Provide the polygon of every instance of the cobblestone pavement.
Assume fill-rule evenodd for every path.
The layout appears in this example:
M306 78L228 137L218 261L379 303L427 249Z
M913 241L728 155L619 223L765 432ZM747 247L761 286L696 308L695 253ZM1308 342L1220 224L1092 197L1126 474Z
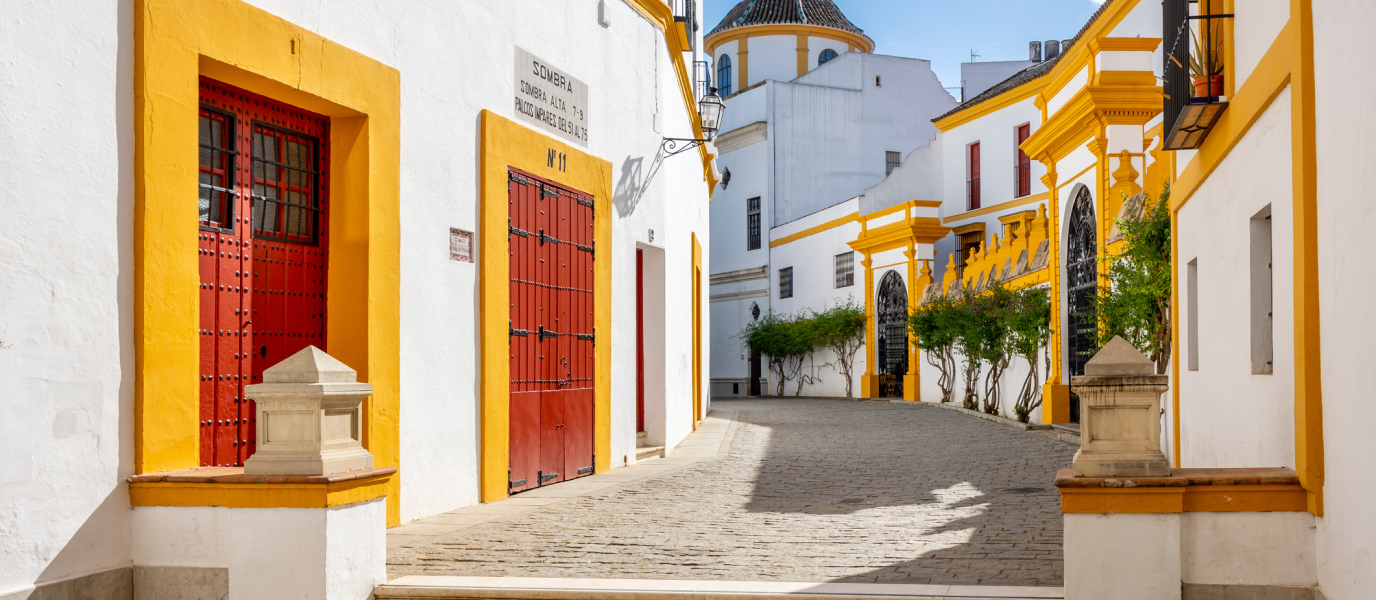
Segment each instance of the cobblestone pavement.
M1053 481L1055 470L1069 465L1075 447L1046 437L934 407L835 400L716 400L712 409L736 412L729 454L656 476L546 506L524 514L442 535L419 547L389 549L389 576L434 575L697 579L1059 586L1062 580L1062 521Z

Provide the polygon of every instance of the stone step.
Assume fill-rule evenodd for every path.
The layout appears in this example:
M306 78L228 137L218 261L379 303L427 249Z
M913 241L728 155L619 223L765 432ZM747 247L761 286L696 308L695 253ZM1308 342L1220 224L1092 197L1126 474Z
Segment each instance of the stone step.
M905 584L814 583L704 580L700 581L663 580L489 577L406 576L375 588L374 597L378 600L408 599L473 600L675 600L697 599L728 600L931 600L945 599L980 600L1064 600L1063 588L1041 587L921 585Z
M1054 436L1062 441L1078 445L1081 443L1080 428L1080 424L1076 423L1066 423L1062 424L1056 424L1052 425Z
M636 452L637 462L657 458L661 458L665 456L665 448L662 446L647 446L637 448Z

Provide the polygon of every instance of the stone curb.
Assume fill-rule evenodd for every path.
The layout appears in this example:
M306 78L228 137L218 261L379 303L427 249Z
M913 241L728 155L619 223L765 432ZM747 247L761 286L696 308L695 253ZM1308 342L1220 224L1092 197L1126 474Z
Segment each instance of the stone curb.
M378 587L374 596L380 600L420 598L455 600L603 600L614 599L637 600L769 600L784 598L798 600L1059 600L1064 599L1064 589L1057 587L970 586L903 584L866 584L699 580L687 581L665 580L648 580L501 578L431 576L406 576Z

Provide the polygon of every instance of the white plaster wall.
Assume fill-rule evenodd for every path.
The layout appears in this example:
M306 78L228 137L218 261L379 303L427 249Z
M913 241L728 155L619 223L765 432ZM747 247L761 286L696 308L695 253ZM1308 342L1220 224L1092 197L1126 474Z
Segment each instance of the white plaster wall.
M961 85L963 89L964 99L968 101L991 87L1008 79L1017 73L1034 65L1039 64L1028 60L1019 61L993 61L961 63Z
M364 600L370 596L373 587L385 581L385 534L386 512L385 498L326 509L234 509L222 507L136 507L131 511L133 524L132 563L141 566L209 567L229 569L229 600L250 600L287 597L326 600Z
M848 43L821 37L808 36L808 48L809 52L808 61L808 70L818 68L818 60L822 51L829 49L835 51L838 55L843 55L850 51Z
M852 221L771 249L773 292L770 302L775 311L792 314L808 311L821 311L851 298L859 306L865 306L863 254L855 253L847 244L857 238L860 232L860 223ZM836 361L836 354L826 349L819 349L808 363L805 372L817 381L803 384L800 395L846 397L845 380ZM856 213L860 202L853 198L842 203L770 230L769 239L778 239ZM835 255L853 252L854 285L835 288ZM793 266L793 297L785 299L778 298L778 270ZM864 372L865 350L863 346L857 352L853 363L851 396L859 396L859 376ZM786 391L787 395L794 395L798 387L791 381Z
M1181 596L1181 514L1064 514L1065 600L1094 600L1108 598L1119 600L1178 600Z
M742 88L765 80L790 81L797 77L797 37L793 35L771 35L767 36L751 37L748 44L749 51L748 82L742 82Z
M1198 261L1198 316L1182 306L1182 333L1197 318L1199 335L1198 371L1190 371L1187 339L1182 339L1180 379L1182 467L1294 467L1293 223L1290 159L1290 91L1284 90L1178 213L1178 280L1185 283L1188 262ZM1252 375L1250 307L1250 219L1267 205L1271 204L1273 245L1273 303L1274 374ZM1189 291L1182 285L1182 302Z
M714 246L710 271L715 274L763 266L769 261L768 231L772 223L772 213L769 209L768 163L769 145L768 140L721 155L718 159L718 167L724 171L729 169L732 174L731 184L724 190L718 188L712 199L710 215ZM749 250L748 239L748 198L760 197L761 243L759 249Z
M1376 20L1376 4L1354 0L1319 0L1313 3L1317 165L1318 183L1317 225L1321 330L1325 488L1325 508L1317 534L1319 583L1329 600L1354 600L1369 595L1376 585L1376 516L1370 508L1376 494L1376 480L1371 475L1370 457L1376 456L1376 439L1370 427L1371 388L1368 361L1370 342L1376 338L1376 318L1369 307L1376 294L1376 261L1371 261L1365 240L1376 225L1366 173L1376 160L1376 151L1368 142L1376 123L1367 103L1353 99L1376 97L1376 53L1368 25Z
M1001 377L999 385L1000 398L998 414L1009 419L1017 419L1015 408L1021 392L1022 385L1028 375L1029 367L1026 360L1020 357L1013 357ZM927 352L920 351L914 355L921 364L920 392L919 399L925 402L941 402L940 369L929 363ZM965 357L957 351L953 353L955 360L952 376L951 403L958 406L963 404L965 385ZM1038 370L1035 393L1040 395L1041 385L1046 383L1047 372L1044 349L1038 356ZM984 383L989 370L985 363L981 368L979 380L975 388L981 403L979 409L983 411L983 404L987 399ZM1041 404L1029 413L1029 423L1039 424L1043 422Z
M751 310L752 303L759 305L762 317L767 311L768 297L763 295L758 297L717 301L712 302L710 311L711 323L711 335L713 351L711 366L711 376L713 380L724 379L744 379L749 377L749 364L750 352L743 340L738 337L746 326L753 321Z
M1076 94L1084 87L1088 84L1088 66L1082 68L1073 75L1060 91L1059 91L1047 101L1047 111L1048 117L1057 113Z
M1138 2L1111 31L1109 37L1159 37L1163 33L1161 4L1145 3Z
M1181 517L1181 576L1184 583L1207 584L1300 586L1312 586L1318 583L1315 559L1315 518L1308 512L1186 512Z
M1244 6L1234 11L1233 42L1235 76L1234 89L1240 89L1242 83L1246 81L1290 18L1290 2L1286 0L1251 0ZM1351 7L1360 6L1359 2L1350 2Z
M129 514L124 478L132 473L133 355L132 337L133 77L133 1L6 3L0 21L0 174L0 205L6 217L0 220L0 390L4 390L5 417L0 422L0 596L41 584L129 565Z
M981 174L981 207L985 208L1016 201L1015 166L1017 148L1016 127L1026 124L1030 125L1030 134L1035 134L1041 126L1041 114L1033 99L1029 98L941 133L943 206L940 213L949 225L957 226L975 222L962 220L956 225L951 222L969 209L968 187L969 175L969 145L980 142ZM1042 163L1033 159L1030 169L1030 195L1038 195L1047 191L1040 178L1047 171ZM992 227L986 219L986 231L1001 231L1001 227ZM998 223L995 216L991 224Z
M928 145L916 148L907 154L900 165L884 179L873 187L867 188L861 196L859 209L862 214L869 214L913 200L941 200L943 185L942 153L940 137L928 141Z

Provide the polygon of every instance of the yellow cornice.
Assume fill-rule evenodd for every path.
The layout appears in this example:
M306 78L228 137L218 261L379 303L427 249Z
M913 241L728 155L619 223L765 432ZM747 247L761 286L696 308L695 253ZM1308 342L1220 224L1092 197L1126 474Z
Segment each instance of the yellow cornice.
M982 117L1003 109L1032 97L1040 98L1040 94L1050 80L1044 75L1020 85L989 100L977 104L934 122L940 131L945 132ZM1038 104L1040 109L1044 104Z
M1130 38L1106 37L1089 40L1088 49L1094 53L1106 51L1135 51L1152 52L1161 44L1162 38L1142 38L1134 37Z
M1110 5L1100 17L1088 25L1079 39L1070 49L1062 49L1066 53L1048 75L1050 79L1043 93L1048 99L1057 95L1081 69L1087 66L1094 53L1090 48L1090 41L1106 39L1115 39L1119 40L1127 38L1105 38L1104 34L1110 31L1138 4L1139 0L1121 0ZM1118 42L1110 42L1111 45Z
M831 229L858 220L858 214L852 213L847 215L775 240L770 240L770 247L775 248Z
M1074 96L1021 145L1021 149L1030 156L1044 163L1054 162L1080 146L1087 138L1095 137L1101 128L1110 125L1143 125L1162 111L1161 88L1141 86L1087 86Z
M943 222L947 224L1008 209L1044 201L1048 198L1050 192L1044 192L1037 194L1028 196L1011 201L994 205L949 216L943 218Z
M860 221L864 222L898 212L917 207L938 208L942 205L942 201L926 200L912 200L885 209L862 215L858 217Z
M747 37L778 36L790 36L803 35L828 39L845 43L867 53L874 51L874 43L864 36L834 28L803 24L774 24L772 25L757 25L733 28L716 35L707 37L704 41L704 48L708 55L714 55L717 48L726 43ZM643 3L653 3L652 0L632 0L632 4Z
M917 217L903 220L876 228L862 231L856 240L848 243L853 250L872 254L895 248L905 247L910 244L931 244L944 237L950 232L951 228L944 226L939 219L932 217Z

